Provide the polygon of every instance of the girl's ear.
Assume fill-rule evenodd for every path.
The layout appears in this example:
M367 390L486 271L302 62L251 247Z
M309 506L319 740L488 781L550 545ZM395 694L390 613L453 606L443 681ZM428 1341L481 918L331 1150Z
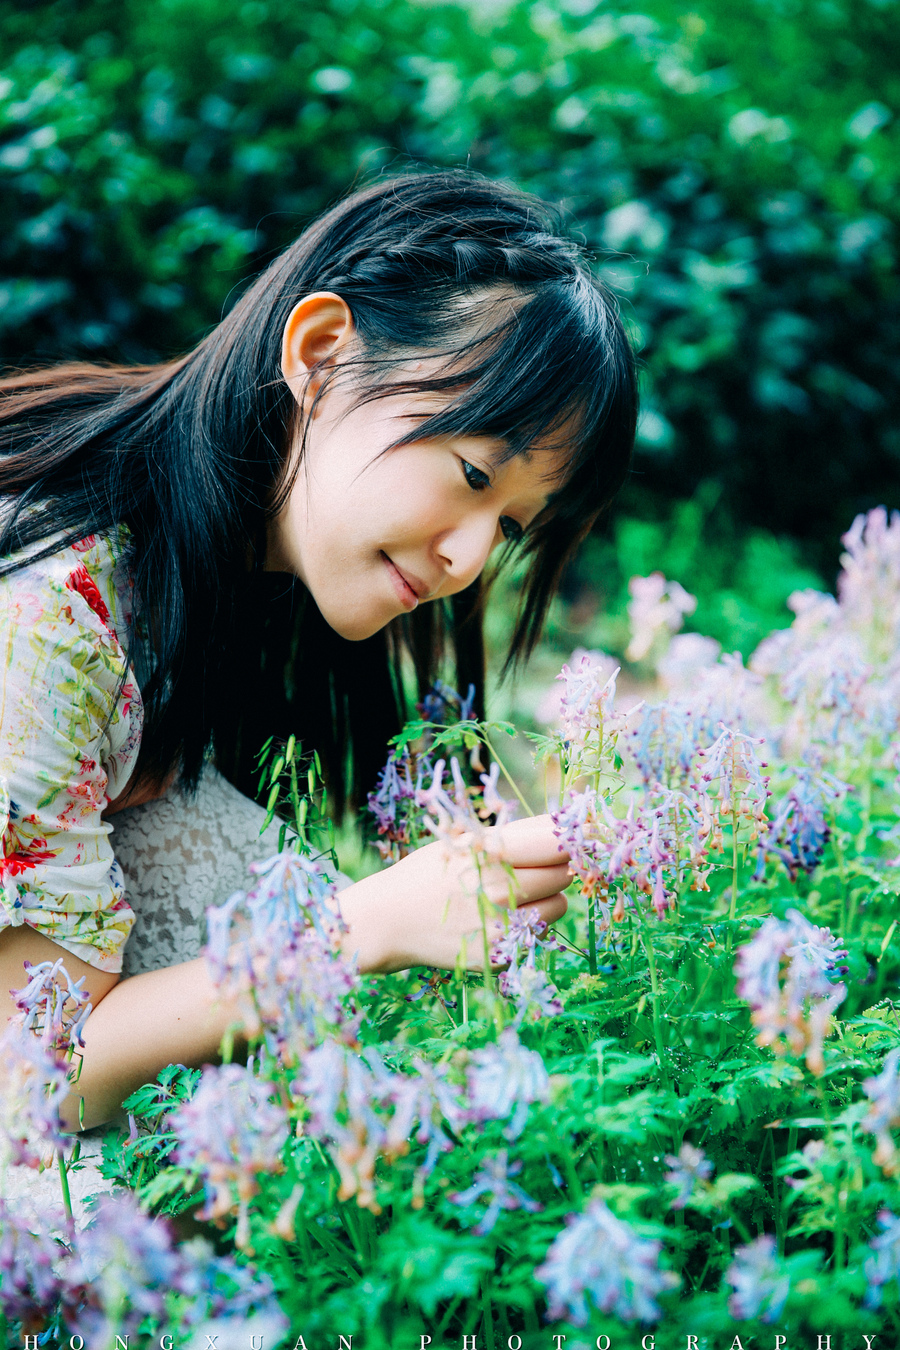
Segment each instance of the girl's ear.
M285 326L282 347L282 373L292 393L305 412L316 393L321 381L320 371L332 364L340 351L349 344L355 335L355 327L350 309L343 297L331 292L316 292L305 297L293 308Z

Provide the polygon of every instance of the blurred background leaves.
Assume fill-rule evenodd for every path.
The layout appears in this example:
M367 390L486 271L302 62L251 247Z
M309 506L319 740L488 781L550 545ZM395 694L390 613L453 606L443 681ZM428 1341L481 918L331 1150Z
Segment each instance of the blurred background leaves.
M566 586L570 614L615 610L630 572L660 568L699 594L693 625L745 651L775 622L787 622L782 601L793 586L834 578L841 534L859 509L900 500L900 287L897 265L900 159L900 7L892 0L643 0L638 13L613 0L476 0L455 4L417 0L98 0L0 4L0 360L14 366L71 357L146 361L177 354L194 344L270 258L360 177L415 165L469 165L558 201L617 292L642 355L644 411L634 472L614 518L589 544Z

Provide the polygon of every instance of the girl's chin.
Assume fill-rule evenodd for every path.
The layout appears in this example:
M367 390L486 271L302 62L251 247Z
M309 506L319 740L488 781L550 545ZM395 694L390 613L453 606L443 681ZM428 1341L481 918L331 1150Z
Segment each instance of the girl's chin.
M345 640L352 642L363 641L385 628L399 614L393 613L369 614L354 613L350 614L335 607L318 604L318 608L329 627Z

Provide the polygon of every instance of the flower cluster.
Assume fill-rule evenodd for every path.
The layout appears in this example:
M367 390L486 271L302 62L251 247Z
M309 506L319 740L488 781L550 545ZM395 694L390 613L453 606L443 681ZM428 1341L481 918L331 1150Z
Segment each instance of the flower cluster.
M357 983L357 974L341 952L341 937L346 930L340 917L334 882L320 863L287 851L250 868L261 879L249 895L239 891L222 906L207 911L209 941L204 953L212 976L223 997L235 1000L248 1036L263 1038L270 1051L288 1066L297 1063L304 1051L325 1035L338 1033L354 1041L359 1017L347 1002Z
M838 941L827 928L815 926L796 910L789 911L785 922L772 917L765 920L756 936L739 949L735 966L738 994L752 1006L751 1020L758 1029L757 1042L761 1045L773 1045L777 1053L805 1054L808 1069L820 1076L824 1071L823 1043L834 1011L846 996L846 987L834 978L846 970L837 964L847 953L838 947Z
M725 1273L725 1281L732 1286L733 1291L728 1302L729 1311L738 1321L757 1318L766 1323L772 1323L780 1316L790 1291L790 1278L781 1267L776 1254L774 1237L765 1235L736 1250L733 1262Z
M624 818L615 815L608 801L593 789L570 793L561 809L551 812L554 831L569 855L571 873L580 880L584 894L597 903L602 931L624 918L626 899L625 882L638 892L649 896L657 916L662 918L673 902L683 868L690 871L695 889L708 889L704 864L709 849L716 841L717 819L704 792L687 794L671 789L646 796L643 806L632 800ZM617 887L613 902L613 884Z
M514 804L500 797L498 786L499 765L494 762L489 772L479 775L480 789L466 785L458 759L454 756L450 761L449 780L445 783L446 762L440 758L434 766L431 782L419 791L417 801L424 811L423 822L426 829L450 851L461 849L489 858L500 857L501 839L499 833L489 833L490 827L501 827L514 817Z
M801 872L811 875L821 860L829 835L829 827L826 821L826 810L829 803L838 804L850 790L850 786L827 773L816 775L800 769L797 781L783 798L776 814L758 840L758 859L755 877L760 880L764 876L767 856L775 856L782 862L791 880L795 881Z
M339 1199L345 1200L355 1196L358 1206L381 1212L375 1193L375 1166L379 1156L390 1160L408 1152L410 1136L428 1147L420 1175L428 1175L440 1154L453 1146L442 1128L444 1120L459 1127L463 1119L458 1097L442 1072L417 1059L411 1076L390 1071L372 1046L359 1054L337 1041L327 1040L306 1055L301 1073L293 1087L307 1098L309 1117L306 1128L310 1136L327 1141L341 1180Z
M425 722L442 725L469 721L473 715L476 698L476 686L470 683L465 698L447 683L439 679L433 685L417 708Z
M712 1175L713 1165L703 1151L688 1143L684 1143L676 1155L665 1155L665 1161L671 1170L665 1174L665 1180L677 1188L678 1193L671 1203L671 1208L676 1209L684 1208L698 1184L704 1186Z
M674 1273L659 1268L660 1242L642 1239L629 1224L615 1216L602 1199L594 1198L583 1214L569 1214L566 1226L553 1242L543 1263L535 1271L536 1278L547 1287L550 1318L568 1317L578 1326L586 1326L592 1307L625 1320L656 1321L662 1315L657 1298L679 1283Z
M398 861L416 846L423 831L423 814L422 795L426 777L434 774L434 767L427 754L416 755L407 745L391 752L377 780L375 791L368 796L367 805L376 822L378 835L377 846L384 862Z
M695 612L697 599L676 582L667 580L661 572L655 572L646 577L635 576L630 579L628 588L631 596L628 606L632 637L625 653L630 661L642 661L649 655L661 636L667 637L681 629L685 616Z
M816 766L830 762L841 775L862 755L891 746L900 724L900 566L898 562L900 515L879 508L857 518L843 538L846 550L838 583L838 599L812 591L797 592L787 601L796 616L791 628L773 634L760 645L752 660L753 669L773 682L784 708L772 731L772 740L786 758L803 758Z
M287 1320L280 1311L270 1279L228 1257L216 1256L210 1244L200 1238L176 1248L166 1222L146 1216L130 1195L101 1196L89 1226L77 1233L59 1217L48 1213L39 1220L22 1220L0 1198L0 1316L21 1323L23 1334L45 1331L49 1319L57 1315L68 1336L96 1345L109 1344L115 1335L123 1339L143 1333L147 1318L162 1320L174 1315L186 1331L213 1317L226 1323L256 1315L266 1318L273 1335L285 1333ZM52 1236L54 1229L67 1234L64 1243Z
M506 965L499 981L500 992L515 1003L516 1011L515 1024L520 1025L524 1021L533 1021L560 1013L563 1006L556 989L544 971L538 968L536 963L539 952L553 949L564 950L563 945L554 936L546 937L547 925L537 910L528 905L507 911L506 932L491 946L490 957L493 966Z
M464 1191L448 1193L447 1199L458 1206L469 1206L482 1197L489 1197L488 1207L473 1231L478 1234L492 1232L502 1211L520 1209L534 1214L544 1208L511 1179L522 1171L521 1161L509 1166L507 1149L496 1154L485 1156L481 1170L477 1173L471 1186Z
M863 1081L863 1089L870 1102L869 1112L861 1124L862 1130L875 1135L876 1145L874 1160L887 1174L893 1175L900 1171L900 1159L890 1131L900 1127L900 1049L895 1048L887 1056L880 1074Z
M63 963L63 957L54 962L46 961L33 966L25 962L25 971L28 977L28 984L15 993L15 1001L22 1018L22 1026L38 1034L43 1047L58 1058L65 1058L76 1045L83 1047L82 1029L92 1009L87 992L83 988L86 976L73 983Z
M8 1161L34 1168L51 1163L54 1152L65 1153L71 1145L71 1136L62 1131L59 1111L75 1073L69 1061L83 1043L82 1030L92 1007L83 986L85 977L73 982L61 959L25 966L28 984L13 992L18 1012L8 1021L0 1040L0 1168Z
M467 1072L468 1113L470 1120L479 1121L509 1119L504 1135L510 1140L516 1139L524 1129L530 1104L549 1100L550 1084L546 1068L540 1054L522 1045L515 1029L508 1026L500 1035L497 1041L473 1053Z
M72 1138L63 1133L60 1120L60 1107L68 1092L68 1068L53 1052L48 1052L35 1035L12 1019L0 1037L0 1169L8 1162L34 1168L49 1165L56 1150L65 1150Z
M270 1101L272 1085L256 1077L249 1068L234 1064L218 1067L206 1066L193 1097L169 1118L169 1127L177 1137L176 1160L202 1175L207 1200L200 1218L219 1220L237 1211L238 1217L236 1244L242 1250L250 1250L248 1203L259 1190L257 1174L282 1170L281 1152L288 1136L288 1118L285 1108Z
M748 822L751 828L751 838L756 838L764 823L769 779L761 774L766 765L759 762L755 748L763 742L721 725L721 735L706 749L698 752L703 762L700 776L703 783L709 784L721 814Z

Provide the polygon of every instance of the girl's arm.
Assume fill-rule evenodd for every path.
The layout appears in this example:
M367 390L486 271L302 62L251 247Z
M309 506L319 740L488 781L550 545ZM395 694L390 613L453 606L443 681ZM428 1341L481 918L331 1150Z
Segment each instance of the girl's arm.
M236 1007L219 998L203 958L124 979L95 970L34 929L25 926L0 932L0 991L24 986L23 961L34 963L64 955L66 968L75 980L83 974L95 1008L85 1024L81 1075L63 1105L63 1122L68 1129L79 1129L79 1098L84 1098L83 1128L113 1119L126 1096L172 1062L194 1067L217 1060L222 1035L239 1020ZM340 907L349 929L343 943L346 954L357 956L361 973L392 971L418 964L452 968L463 944L467 968L479 968L483 946L475 867L466 853L448 855L437 842L340 893ZM533 904L550 923L565 913L566 903L560 892L569 880L567 867L546 817L506 825L502 835L504 861L514 869L517 902ZM481 886L496 904L509 903L510 879L506 867L497 862L482 869ZM501 920L489 919L489 935L500 936ZM8 996L6 1017L15 1010Z

